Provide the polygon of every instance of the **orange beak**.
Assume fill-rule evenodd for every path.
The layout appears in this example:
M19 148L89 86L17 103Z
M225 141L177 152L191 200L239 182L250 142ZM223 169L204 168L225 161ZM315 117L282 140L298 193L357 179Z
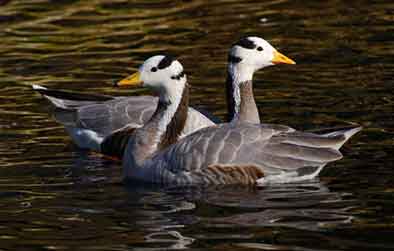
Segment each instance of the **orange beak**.
M135 73L119 81L116 85L117 86L132 86L137 87L142 86L142 82L143 83L140 78L140 73L138 72Z
M274 52L274 57L271 62L274 64L296 64L296 62L289 58L277 51Z

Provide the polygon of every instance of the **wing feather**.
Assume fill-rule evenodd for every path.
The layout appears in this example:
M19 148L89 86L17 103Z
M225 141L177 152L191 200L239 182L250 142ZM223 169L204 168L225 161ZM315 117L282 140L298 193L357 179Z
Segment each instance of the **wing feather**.
M323 136L315 135L308 133L295 132L285 127L262 126L253 124L242 123L235 126L230 124L224 124L204 129L186 137L179 142L173 145L166 151L154 157L166 160L165 168L178 175L184 172L190 173L197 172L206 172L209 166L253 166L259 168L264 174L271 174L297 170L308 167L319 167L324 165L329 162L340 159L342 155L338 150L329 147L336 138L328 139ZM325 143L324 148L320 143Z
M142 126L152 115L157 104L157 99L149 96L138 96L134 97L118 99L103 103L85 106L77 110L77 124L82 127L96 131L98 134L106 136L117 130L122 128L126 125L137 127Z

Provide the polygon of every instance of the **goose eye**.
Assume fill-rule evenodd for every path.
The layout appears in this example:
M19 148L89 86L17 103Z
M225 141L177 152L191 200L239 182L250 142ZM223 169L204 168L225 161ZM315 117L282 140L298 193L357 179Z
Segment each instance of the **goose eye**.
M260 47L257 47L258 52L259 51L263 51L263 48L259 46Z
M151 72L156 72L157 70L157 68L156 67L152 67L151 70Z

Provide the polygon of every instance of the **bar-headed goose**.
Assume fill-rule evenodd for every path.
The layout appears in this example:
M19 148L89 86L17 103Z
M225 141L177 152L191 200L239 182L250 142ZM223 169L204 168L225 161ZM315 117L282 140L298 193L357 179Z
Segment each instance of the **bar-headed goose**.
M116 97L104 95L75 93L59 90L49 89L45 87L37 85L33 85L33 89L39 92L51 102L56 108L55 118L65 126L66 130L78 147L91 150L105 154L113 157L122 158L128 135L136 128L143 126L152 116L158 104L158 97L149 96ZM187 113L186 120L180 135L182 137L202 128L213 125L218 121L215 117L203 111L197 110L191 107L186 107ZM169 56L160 58L162 59L152 71L159 71L167 67L172 64L173 58ZM127 86L130 76L119 82ZM110 137L111 140L103 140ZM182 76L175 76L174 77L179 78Z
M141 181L164 184L177 185L226 184L254 184L260 182L273 180L291 176L293 180L311 178L317 175L323 166L342 157L339 149L350 137L362 128L357 127L352 130L332 132L322 135L300 132L284 126L266 126L254 123L238 121L208 127L200 130L179 140L179 135L185 122L188 102L188 83L181 64L175 60L165 68L158 69L158 65L164 56L155 56L145 61L137 73L128 80L127 85L140 85L150 88L159 93L159 102L154 114L144 126L133 131L128 141L123 159L124 178L129 179L136 179ZM244 104L240 102L240 111Z
M260 123L260 119L258 109L255 102L253 92L253 76L256 71L271 66L281 64L296 64L293 60L280 53L270 44L265 40L259 37L253 36L248 36L240 39L230 48L228 56L228 61L226 85L227 93L228 117L228 121L239 121L255 123ZM346 132L347 130L351 131L358 126L350 125L348 126L333 128L328 128L313 131L323 134L326 133L339 131ZM268 128L272 127L275 129L288 127L288 131L295 130L284 125L268 124L265 123L261 125Z

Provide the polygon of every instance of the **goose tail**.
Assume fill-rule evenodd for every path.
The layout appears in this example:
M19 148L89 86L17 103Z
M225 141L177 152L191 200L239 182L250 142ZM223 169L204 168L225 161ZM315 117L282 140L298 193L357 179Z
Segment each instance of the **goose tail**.
M351 125L353 126L349 126L341 128L337 128L333 131L320 135L329 138L336 138L341 137L342 139L336 144L334 148L338 150L354 135L360 131L362 130L362 126L356 125Z
M346 127L326 129L311 133L296 132L283 135L277 138L277 142L273 142L264 146L264 153L269 154L271 158L265 158L265 166L276 166L281 168L283 172L262 178L257 181L258 184L273 183L279 183L298 182L315 178L320 172L326 164L341 159L342 155L339 150L345 142L362 129L358 124Z
M82 128L78 120L78 116L77 112L79 107L90 104L93 104L102 101L108 100L110 96L103 96L74 93L50 89L39 85L32 85L33 90L36 91L45 97L56 109L54 115L57 121L64 125L67 132L71 137L73 141L79 148L92 150L97 152L101 152L101 144L103 141L103 136L90 129Z
M41 86L42 85L33 84L32 89L42 95L53 104L55 108L66 110L73 110L77 109L82 106L92 104L96 104L100 102L107 101L113 99L114 97L106 95L88 94L80 93L76 93L67 91L51 89Z
M103 142L104 138L99 135L95 132L91 130L82 128L70 127L65 127L66 130L71 137L73 141L78 147L82 149L86 149L98 152L101 152L101 143Z

